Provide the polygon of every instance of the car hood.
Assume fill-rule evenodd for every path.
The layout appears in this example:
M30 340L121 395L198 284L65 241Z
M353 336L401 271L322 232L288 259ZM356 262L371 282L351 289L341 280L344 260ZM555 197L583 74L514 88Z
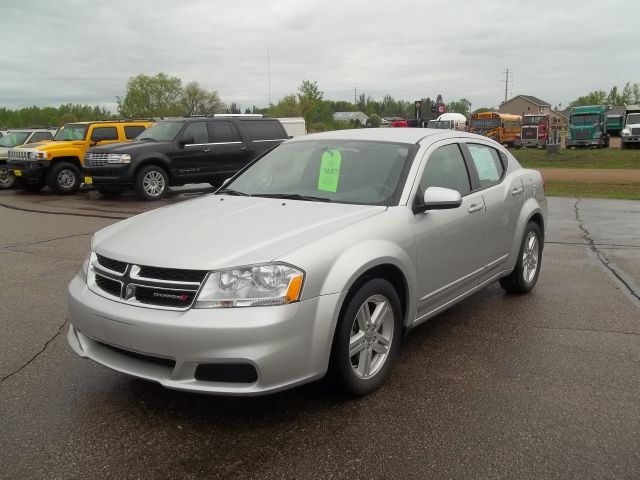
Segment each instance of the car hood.
M135 154L148 151L152 151L158 149L158 146L163 146L172 143L170 142L137 141L126 142L109 144L91 148L93 149L89 150L93 153L122 153Z
M64 149L72 147L80 146L81 147L85 145L85 141L72 141L48 141L37 143L24 145L18 148L31 148L35 149L39 151L53 151L59 149Z
M260 198L239 197L223 195L210 195L203 198L160 209L134 217L99 231L94 238L94 250L101 255L130 263L160 267L207 270L272 261L285 253L290 252L337 230L386 210L385 206L370 206Z

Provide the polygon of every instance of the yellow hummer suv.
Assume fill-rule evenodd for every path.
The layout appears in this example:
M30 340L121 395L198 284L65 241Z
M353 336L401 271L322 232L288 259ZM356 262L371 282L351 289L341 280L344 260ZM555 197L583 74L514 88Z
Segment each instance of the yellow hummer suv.
M19 182L19 186L26 190L37 191L47 185L53 193L68 194L76 192L81 184L81 170L86 152L90 147L112 143L125 142L133 139L154 122L147 120L118 120L116 121L101 121L68 123L60 127L54 136L53 141L35 146L31 145L24 148L10 148L8 154L8 167Z

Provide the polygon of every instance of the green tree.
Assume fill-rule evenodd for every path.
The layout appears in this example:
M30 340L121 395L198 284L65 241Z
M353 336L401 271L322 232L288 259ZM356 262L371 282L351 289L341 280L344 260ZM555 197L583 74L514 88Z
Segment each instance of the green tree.
M239 106L236 102L231 102L228 106L226 110L226 113L231 114L241 114L242 112Z
M269 109L268 114L273 117L299 117L303 114L301 105L295 95L292 94L280 99L276 105L272 105Z
M375 114L370 115L369 120L369 126L373 128L378 128L380 125L382 120L380 116L374 113Z
M163 73L159 73L154 77L141 74L135 77L130 78L127 84L125 97L117 97L118 111L121 116L134 118L179 116L186 113L182 101L183 90L181 80L176 77L170 77Z
M589 93L576 99L569 103L569 107L585 106L592 105L605 105L607 98L607 93L603 90L598 90Z
M182 91L180 102L184 113L188 115L201 114L206 114L225 113L226 107L220 99L216 91L209 91L203 88L196 82L191 82L186 85Z
M467 117L470 116L472 103L465 98L461 99L456 101L449 102L451 103L446 104L446 111L449 112L460 113Z
M620 95L619 95L617 86L613 86L610 91L606 99L606 104L610 106L622 105L622 100Z

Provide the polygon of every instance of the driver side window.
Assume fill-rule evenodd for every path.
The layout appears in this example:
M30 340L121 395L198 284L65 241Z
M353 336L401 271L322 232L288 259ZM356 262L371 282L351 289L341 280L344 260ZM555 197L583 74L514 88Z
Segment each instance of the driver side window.
M458 191L461 195L465 195L471 191L471 184L467 168L460 147L456 144L451 144L439 148L432 153L428 159L420 181L420 187L422 192L432 186L452 189Z
M209 143L208 134L207 128L205 122L194 122L189 125L184 131L181 137L190 144L205 144Z

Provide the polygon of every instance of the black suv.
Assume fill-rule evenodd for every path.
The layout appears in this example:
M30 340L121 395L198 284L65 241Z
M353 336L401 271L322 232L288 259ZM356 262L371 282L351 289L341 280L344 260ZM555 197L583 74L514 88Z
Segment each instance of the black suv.
M133 188L138 196L147 200L157 200L165 195L169 186L178 186L190 183L209 183L213 186L218 186L227 178L233 175L258 155L288 138L286 131L278 119L249 116L214 116L193 117L159 121L139 135L133 142L113 144L91 148L85 155L83 171L85 184L93 185L105 196L118 195L128 188Z

